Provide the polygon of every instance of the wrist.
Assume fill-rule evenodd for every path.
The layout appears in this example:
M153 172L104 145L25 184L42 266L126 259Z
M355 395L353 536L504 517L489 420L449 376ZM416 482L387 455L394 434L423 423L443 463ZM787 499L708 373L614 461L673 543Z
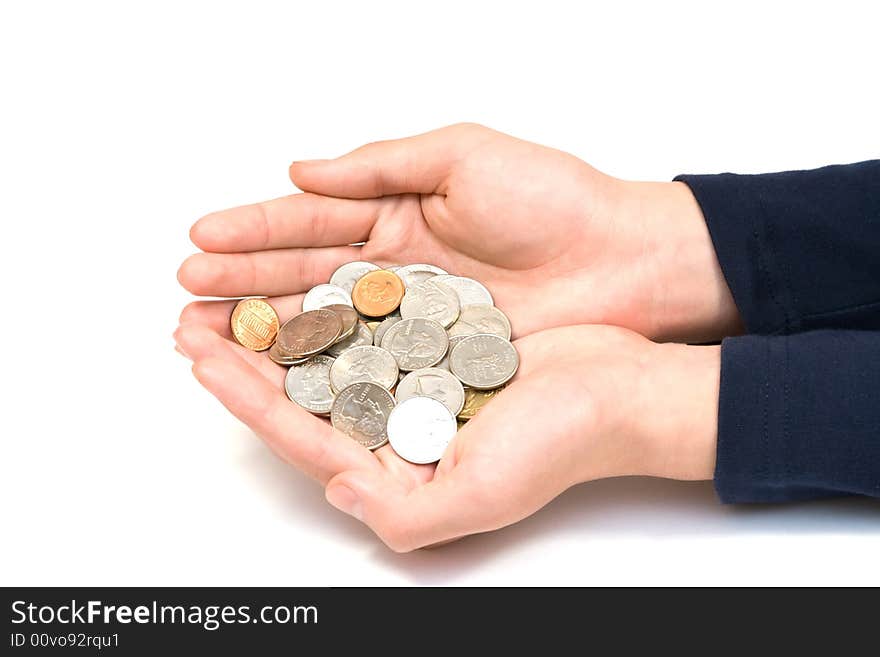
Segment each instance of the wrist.
M651 314L653 329L651 337L659 341L672 340L694 342L706 342L741 333L742 327L739 314L717 258L705 219L697 202L687 185L680 182L638 182L622 181L620 216L642 234L647 310Z
M645 454L644 474L668 478L687 480L705 480L713 478L716 457L721 354L721 346L693 346L674 344L656 345L656 352L641 382L640 404L636 419Z

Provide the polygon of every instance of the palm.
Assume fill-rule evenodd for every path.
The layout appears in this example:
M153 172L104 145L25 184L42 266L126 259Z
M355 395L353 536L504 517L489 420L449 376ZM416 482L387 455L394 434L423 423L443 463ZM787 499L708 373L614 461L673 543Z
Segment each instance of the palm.
M395 156L402 161L383 170L370 150L385 146L366 147L340 159L317 165L292 165L291 176L307 193L209 215L192 229L195 243L210 253L196 255L181 267L180 281L194 293L215 296L270 295L284 313L298 311L302 293L315 284L326 282L336 267L349 260L364 259L383 265L423 262L439 265L454 274L473 277L489 287L498 305L510 317L515 337L546 328L577 323L613 323L650 332L644 318L646 280L651 278L644 266L628 267L628 263L645 262L643 240L623 238L638 227L618 225L611 207L611 179L572 156L479 127L454 127L437 148L451 149L456 155L427 153L425 165L416 145ZM214 325L219 331L229 307L215 311Z
M436 541L508 524L534 512L569 486L586 478L624 473L603 471L600 464L618 464L610 455L618 443L610 440L594 409L636 377L624 370L615 376L604 375L603 360L619 361L626 342L641 340L625 331L608 327L574 327L542 331L515 342L522 361L515 379L459 432L439 465L417 466L402 460L388 445L376 451L375 456L321 420L287 400L282 391L285 369L272 363L265 355L248 351L203 325L191 324L180 327L175 338L195 363L196 376L236 415L250 426L284 459L324 483L333 482L374 487L385 501L415 499L439 487L468 497L468 503L456 502L462 512L437 530ZM413 549L406 536L396 536L393 505L388 516L370 524L395 549ZM560 354L573 342L581 345L576 358L560 358ZM575 465L586 461L597 465L589 472L578 471ZM477 517L467 510L470 505L481 511ZM542 416L541 428L535 427L534 417ZM591 454L586 460L579 452Z

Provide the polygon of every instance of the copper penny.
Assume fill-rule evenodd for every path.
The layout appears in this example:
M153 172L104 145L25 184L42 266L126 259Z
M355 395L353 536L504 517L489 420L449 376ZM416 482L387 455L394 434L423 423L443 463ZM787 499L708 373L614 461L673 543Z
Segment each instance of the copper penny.
M352 298L355 308L360 312L370 317L382 317L392 312L398 308L405 292L405 287L402 280L395 273L385 270L376 270L365 274L355 283L352 293Z
M325 350L337 340L343 329L342 320L336 312L324 309L317 309L299 314L286 322L279 330L277 341L279 351L284 355L300 358L317 354Z
M233 336L238 343L247 348L256 351L262 351L268 349L274 342L279 329L279 319L273 307L264 300L251 298L239 301L231 314L230 325Z

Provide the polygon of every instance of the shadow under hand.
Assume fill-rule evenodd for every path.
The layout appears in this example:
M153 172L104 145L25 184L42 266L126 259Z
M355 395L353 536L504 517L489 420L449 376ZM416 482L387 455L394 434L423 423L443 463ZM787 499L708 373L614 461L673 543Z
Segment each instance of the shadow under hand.
M711 482L680 482L654 478L630 477L589 482L568 490L530 518L500 530L470 537L446 545L402 555L390 552L366 526L332 508L325 500L322 488L304 475L297 473L267 450L255 444L244 467L257 475L261 484L280 506L295 505L297 515L331 533L336 540L372 544L375 559L420 584L450 584L463 574L498 558L506 552L552 534L565 538L587 533L592 537L647 537L722 536L747 533L817 533L880 534L880 507L876 500L852 497L783 505L725 506L718 502Z

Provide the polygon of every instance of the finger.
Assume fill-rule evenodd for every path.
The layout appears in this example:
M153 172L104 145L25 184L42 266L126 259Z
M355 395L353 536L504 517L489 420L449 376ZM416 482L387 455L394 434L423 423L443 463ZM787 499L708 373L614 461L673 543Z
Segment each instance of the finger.
M370 452L287 399L276 386L272 385L252 367L239 358L219 357L209 357L195 360L193 373L202 385L214 395L230 412L247 425L269 445L278 455L304 472L324 483L340 471L356 468L369 472L382 468Z
M209 328L228 340L232 340L230 321L231 313L239 300L210 301L195 301L186 305L182 311L179 320L179 324L197 324ZM282 324L291 317L301 312L304 294L297 294L278 297L270 297L265 299L275 310Z
M228 297L256 295L288 295L306 291L317 284L326 282L334 271L342 264L359 259L360 247L343 246L311 249L291 249L232 254L198 253L187 258L178 270L178 280L184 288L197 295Z
M209 327L195 323L180 324L174 334L174 338L177 344L189 359L194 361L212 357L233 359L238 358L246 362L263 375L270 383L282 390L286 373L286 369L274 363L263 353L254 352L223 337Z
M409 491L386 472L366 471L346 471L336 476L328 482L325 493L328 502L364 522L394 551L405 552L458 537L500 527L493 519L493 510L499 503L486 488L480 487L475 480L458 470Z
M197 221L189 233L194 244L204 251L223 253L245 252L294 247L320 247L345 245L366 241L379 213L381 202L376 200L355 200L334 198L307 193L292 195L264 202L208 214Z
M295 162L289 168L290 178L300 189L330 196L350 198L370 198L403 193L444 193L445 183L454 164L474 146L491 134L488 129L471 124L459 124L411 137L368 144L334 160L318 160Z

